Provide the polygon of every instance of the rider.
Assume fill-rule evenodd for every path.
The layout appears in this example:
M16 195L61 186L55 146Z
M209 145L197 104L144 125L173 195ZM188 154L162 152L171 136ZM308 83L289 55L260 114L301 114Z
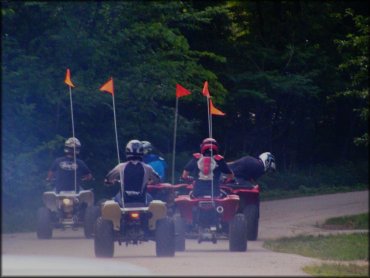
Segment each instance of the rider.
M55 177L55 192L66 191L70 191L75 190L75 171L76 173L76 191L82 190L81 184L81 180L86 181L91 180L93 177L90 170L84 161L76 157L80 152L81 144L79 140L74 137L66 139L64 149L65 156L56 158L49 169L46 180L51 181Z
M136 202L148 204L153 199L148 192L147 194L147 185L150 183L159 183L159 176L151 166L142 162L143 154L143 146L141 141L135 139L128 142L125 150L127 161L119 164L106 175L104 182L109 185L119 180L121 183L121 188L124 188L124 203ZM123 207L121 189L113 199Z
M153 149L152 144L148 141L142 141L143 147L144 149L143 162L150 165L158 174L160 176L161 182L164 182L166 174L167 164L164 159L164 158L156 154L152 153Z
M234 173L238 183L242 183L248 181L255 183L257 179L263 175L264 173L276 171L276 165L274 156L269 152L265 152L259 155L259 159L251 156L245 156L237 160L227 163Z
M205 138L200 146L200 153L194 153L192 158L185 166L181 177L185 180L189 180L189 174L196 171L196 177L193 192L193 197L208 195L212 195L212 182L213 184L213 196L220 196L219 181L221 173L224 173L229 180L234 180L234 175L232 171L227 164L222 156L218 154L220 149L216 140L212 138Z

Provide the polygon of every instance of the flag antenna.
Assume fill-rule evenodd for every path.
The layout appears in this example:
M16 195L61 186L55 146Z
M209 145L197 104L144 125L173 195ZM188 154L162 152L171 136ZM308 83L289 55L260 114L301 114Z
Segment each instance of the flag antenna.
M173 185L174 183L175 164L175 160L176 142L177 127L178 109L178 99L181 97L183 97L191 94L191 92L186 89L179 84L176 84L176 104L175 108L174 127L174 131L173 146L172 165L172 174L171 181Z
M112 77L103 85L102 85L100 89L101 91L105 91L111 94L112 96L113 108L114 122L115 132L115 136L117 152L118 164L120 163L120 156L119 151L118 136L116 118L115 103L114 90L113 77Z
M66 72L65 83L68 85L69 89L71 114L72 130L72 134L73 138L75 138L74 119L73 114L73 110L72 91L71 87L75 87L71 80L70 75L70 69L68 68ZM74 162L74 184L75 192L77 192L77 171L76 152L76 144L73 144L74 148L73 156Z

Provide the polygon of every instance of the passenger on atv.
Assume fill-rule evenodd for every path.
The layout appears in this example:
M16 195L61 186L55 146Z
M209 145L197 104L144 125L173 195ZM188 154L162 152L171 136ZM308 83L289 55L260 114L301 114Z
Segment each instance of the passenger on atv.
M189 180L189 174L193 173L196 178L195 181L192 194L195 197L209 195L218 196L222 195L219 186L220 177L221 173L225 174L228 180L234 180L234 175L232 171L227 164L224 159L219 153L219 148L218 144L216 140L212 138L205 138L200 146L200 153L194 153L192 159L188 162L184 168L181 178L185 181Z
M160 182L165 182L166 178L167 164L163 157L153 152L153 148L152 144L148 141L142 141L144 153L143 158L143 162L150 165L157 173L160 177Z
M269 152L264 152L257 158L250 156L245 156L237 160L227 163L230 168L234 173L237 184L243 185L245 184L256 183L257 179L261 177L264 173L272 172L276 170L276 165L274 156Z
M78 191L82 190L81 181L88 181L93 179L93 177L90 170L86 164L83 160L77 158L80 152L81 144L77 138L71 137L65 141L64 152L66 156L56 158L49 169L46 180L48 182L55 181L55 190L58 194L61 191Z
M159 176L150 165L146 164L142 161L143 153L143 146L141 141L135 139L128 142L125 150L127 161L119 164L108 173L105 178L104 183L108 186L120 180L121 186L119 191L113 199L122 207L122 204L132 203L141 203L148 205L152 200L152 196L147 191L147 186L149 183L158 184L160 180ZM122 192L122 188L124 188L124 192ZM123 203L122 202L122 198L124 198Z

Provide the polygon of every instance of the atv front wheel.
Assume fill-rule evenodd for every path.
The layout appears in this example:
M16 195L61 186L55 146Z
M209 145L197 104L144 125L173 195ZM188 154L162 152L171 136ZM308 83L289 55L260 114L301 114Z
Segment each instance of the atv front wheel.
M250 204L245 207L243 211L247 224L247 239L250 240L256 240L258 235L259 219L259 209L257 205L258 204Z
M244 215L241 213L237 213L234 217L230 223L229 228L229 250L233 252L243 252L247 250L247 245L246 228L246 224Z
M95 255L97 257L113 257L114 251L114 237L113 224L112 222L108 220L104 220L102 217L98 217L95 227L94 245Z
M94 229L95 223L97 219L100 215L100 207L96 206L88 206L86 209L84 219L84 233L86 238L92 238L94 234Z
M174 222L171 218L167 217L157 220L156 225L155 239L156 241L156 255L159 257L173 257L175 253L175 227Z
M52 228L51 214L50 210L45 207L42 207L38 209L37 216L37 237L40 239L50 239L52 236L52 232L53 226Z

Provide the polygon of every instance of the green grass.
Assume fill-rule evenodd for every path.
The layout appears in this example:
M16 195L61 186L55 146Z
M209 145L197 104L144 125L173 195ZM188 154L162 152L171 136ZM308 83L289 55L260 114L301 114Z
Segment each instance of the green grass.
M364 214L352 215L348 216L338 217L327 219L323 225L322 226L323 228L348 229L369 229L369 213L362 213Z
M369 256L368 248L369 244L368 237L368 233L355 233L351 234L341 234L325 236L321 235L317 236L308 235L289 238L284 238L276 240L269 240L264 243L264 247L277 252L292 253L315 258L331 260L368 260Z
M368 267L369 254L368 250L369 244L369 234L368 233L362 233L342 234L322 236L323 235L315 236L299 236L291 238L283 238L276 240L272 240L264 242L264 247L277 252L291 253L305 256L327 260L337 260L337 263L324 263L319 265L315 264L306 266L302 270L315 277L369 277L369 265ZM369 225L368 221L369 217L369 213L331 218L327 219L322 227L327 227L339 229L368 229ZM358 265L349 261L360 260L367 261L367 265Z
M329 264L323 263L325 264L318 265L314 265L304 266L303 271L316 277L369 277L369 270L367 265L361 266L354 264Z

